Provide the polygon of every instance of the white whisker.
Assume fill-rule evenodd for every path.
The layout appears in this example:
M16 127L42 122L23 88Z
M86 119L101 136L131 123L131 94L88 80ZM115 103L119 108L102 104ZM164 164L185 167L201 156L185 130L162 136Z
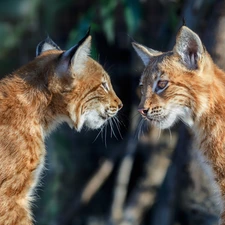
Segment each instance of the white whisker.
M96 141L100 134L102 134L103 128L104 130L104 124L100 129L100 130L92 143L94 143Z
M117 124L122 125L126 128L125 123L124 125L123 121L118 119L116 115L115 117L112 117L119 123Z
M143 126L145 122L145 120L141 118L141 122L140 120L138 128L139 129L138 134L138 139L140 139L140 137L144 134L143 130Z
M106 122L105 125L106 123L105 129L105 133L104 131L105 136L104 141L106 149L107 147L107 129L108 121L106 121Z
M110 118L111 130L111 131L115 138L118 140L118 139L114 131L113 126L113 122L115 122L112 117L112 121Z
M122 139L123 139L122 134L121 135L119 124L118 124L119 122L118 118L114 117L113 116L113 120L115 124L119 134L121 138ZM116 121L116 119L117 119L117 120Z
M140 113L138 111L136 114L131 117L131 119L134 119L135 117L140 115Z
M172 133L170 128L168 128L170 136L170 143L172 140Z
M139 134L142 121L142 119L140 116L140 121L138 122L135 132L135 136L134 134L135 138L139 139Z
M157 141L159 141L161 134L161 122L159 122L159 126L158 133Z
M110 118L109 120L110 130L110 136L112 139L113 133L112 122Z
M101 138L103 142L104 139L104 130L106 125L104 123L103 128L101 134Z

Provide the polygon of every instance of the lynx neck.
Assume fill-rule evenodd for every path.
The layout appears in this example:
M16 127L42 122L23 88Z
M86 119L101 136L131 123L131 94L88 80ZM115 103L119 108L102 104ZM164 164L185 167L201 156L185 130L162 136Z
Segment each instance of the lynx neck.
M225 166L225 74L215 66L214 75L214 79L208 90L209 90L208 94L207 105L208 107L206 111L202 114L200 118L196 119L195 124L193 128L196 138L195 139L197 145L196 147L202 151L206 158L210 163L215 173L215 177L217 181L221 188L222 195L225 196L225 174L224 170Z

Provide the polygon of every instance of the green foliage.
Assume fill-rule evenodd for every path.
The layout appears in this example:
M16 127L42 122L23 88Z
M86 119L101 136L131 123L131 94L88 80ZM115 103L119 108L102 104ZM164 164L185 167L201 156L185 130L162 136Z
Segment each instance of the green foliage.
M0 2L0 19L3 19L0 23L0 40L1 38L0 46L1 50L0 54L0 58L2 58L13 48L19 44L25 33L35 29L40 26L47 30L43 31L51 34L57 25L55 21L58 17L63 9L69 9L74 4L72 0L57 1L51 0L46 1L38 0L29 1L29 0L9 0ZM123 1L115 0L98 0L94 1L91 1L87 11L79 14L77 23L70 32L66 47L68 48L74 45L85 33L88 27L90 26L93 33L102 31L105 35L106 38L109 43L113 44L115 40L115 28L118 18L118 8L122 9L122 16L127 27L128 33L132 35L138 28L141 16L140 4L138 0L121 0ZM96 58L97 54L95 44L93 39L92 46L92 57ZM37 24L39 20L42 24Z
M169 25L172 29L173 30L177 29L177 24L178 26L179 22L181 22L181 18L177 15L179 14L177 13L181 6L178 2L178 4L175 3L171 3L170 5L169 3L168 10Z
M36 21L37 17L37 7L39 6L40 0L35 0L31 1L27 0L23 0L19 1L15 0L9 0L7 1L1 1L0 4L0 19L2 20L0 23L0 47L1 51L0 52L0 58L3 58L8 51L14 47L18 45L24 34L26 32L29 30L34 29L31 27L35 26Z
M22 18L27 16L30 13L31 9L33 6L37 1L21 0L20 1L16 0L7 0L3 1L0 1L0 19L6 20L7 19L11 19L15 21L18 19L22 19Z
M91 27L94 32L102 30L104 33L109 43L113 43L115 40L115 29L118 10L117 11L118 7L122 7L122 11L123 17L129 33L132 34L137 30L140 20L141 16L141 12L140 5L138 0L121 0L123 1L115 0L99 0L89 7L89 10L80 16L79 21L76 27L71 31L68 44L70 47L74 41L80 34L85 32L87 28L91 25ZM96 22L100 20L100 23Z
M110 42L114 41L115 35L114 31L115 21L115 12L118 2L119 1L113 0L107 1L101 0L100 3L102 6L100 9L100 13L103 29L109 42Z
M76 43L84 36L90 26L93 33L99 29L99 27L96 23L92 22L94 17L95 11L94 13L94 8L90 8L86 13L85 15L81 15L81 16L79 19L79 21L76 27L70 31L69 36L67 43L67 49L74 45ZM95 45L92 39L92 53L93 59L96 54L97 53L93 51Z
M125 21L127 25L127 27L129 34L133 34L137 29L139 25L141 17L141 11L140 4L138 0L123 0L124 9L124 13Z
M42 18L40 19L43 24L42 23L42 27L44 24L44 27L48 33L52 33L55 28L57 24L56 23L57 18L61 17L60 16L60 11L61 13L62 9L68 8L72 5L74 1L72 0L62 0L64 1L56 0L48 0L46 1L42 0L41 2L40 7L42 12L41 15Z

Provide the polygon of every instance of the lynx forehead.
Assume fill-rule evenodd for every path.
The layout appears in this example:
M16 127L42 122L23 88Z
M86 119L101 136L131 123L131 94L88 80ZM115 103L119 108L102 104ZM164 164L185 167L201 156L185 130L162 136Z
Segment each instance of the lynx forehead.
M142 60L145 66L144 71L140 79L140 86L142 95L138 110L143 118L159 128L170 128L176 121L181 120L191 128L195 136L195 148L200 150L205 157L206 161L210 162L218 185L221 191L221 203L225 201L225 145L225 125L224 121L225 115L225 73L216 66L207 52L198 35L185 26L182 26L177 35L175 45L173 50L165 53L153 50L137 43L132 43L135 50ZM225 212L221 205L222 212L220 224L225 225Z
M67 51L63 51L49 38L39 44L36 51L36 58L10 75L0 81L0 203L0 225L32 225L32 220L30 202L32 198L33 191L39 179L39 176L44 165L45 151L44 138L62 122L66 122L72 127L79 131L85 126L90 129L95 129L99 128L116 116L122 106L122 102L117 96L113 89L109 76L100 65L89 56L91 41L91 37L88 32L84 38L76 45Z
M168 75L163 71L167 71L162 68L162 63L166 64L165 62L168 56L173 54L170 52L153 57L152 59L148 64L144 70L144 71L140 79L139 85L142 86L147 83L150 87L151 86L152 91L156 93L161 91L157 90L157 84L159 80L163 79L167 80L169 79Z

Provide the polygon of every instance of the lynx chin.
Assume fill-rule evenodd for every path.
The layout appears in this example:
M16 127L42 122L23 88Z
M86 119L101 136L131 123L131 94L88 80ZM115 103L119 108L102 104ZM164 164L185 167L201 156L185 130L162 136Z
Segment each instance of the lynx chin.
M44 164L45 153L46 154L44 141L45 137L61 123L66 122L72 127L79 131L85 126L91 129L96 129L101 127L112 118L116 116L123 104L114 91L109 76L100 65L89 56L91 41L91 37L88 32L84 38L76 45L67 51L63 51L49 38L39 44L36 51L36 58L0 81L0 225L33 225L32 219L30 203L32 199L33 191L39 179L40 174Z
M187 26L182 26L177 35L175 45L172 51L166 52L156 51L135 42L131 43L144 64L145 68L140 80L140 86L142 95L140 104L138 110L144 118L154 125L162 129L171 127L176 121L181 120L190 127L194 134L195 138L194 142L195 146L204 156L211 166L217 183L221 193L221 202L224 203L225 199L225 73L216 66L201 41L198 35L191 30ZM220 224L225 225L225 210L222 208Z

